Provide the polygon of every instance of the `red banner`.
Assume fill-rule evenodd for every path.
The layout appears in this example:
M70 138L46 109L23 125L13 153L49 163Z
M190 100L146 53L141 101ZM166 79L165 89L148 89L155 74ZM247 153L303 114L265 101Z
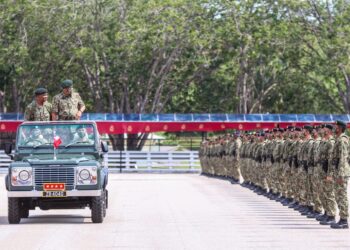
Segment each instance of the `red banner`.
M119 122L97 121L98 130L102 134L121 134L125 133L130 134L140 133L161 132L209 132L231 130L256 130L271 129L278 126L282 128L285 128L290 125L297 126L302 126L307 123L285 123L263 122ZM23 122L20 121L0 121L0 132L16 132L17 126ZM317 125L319 123L313 123L313 125Z

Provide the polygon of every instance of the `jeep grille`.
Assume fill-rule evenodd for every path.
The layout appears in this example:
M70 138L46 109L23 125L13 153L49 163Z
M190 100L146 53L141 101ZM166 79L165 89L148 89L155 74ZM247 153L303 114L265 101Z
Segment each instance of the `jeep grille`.
M74 171L76 170L72 167L35 167L34 170L34 174L35 186L36 190L42 190L43 188L43 184L46 183L65 183L66 185L66 189L69 190L73 189L75 180Z

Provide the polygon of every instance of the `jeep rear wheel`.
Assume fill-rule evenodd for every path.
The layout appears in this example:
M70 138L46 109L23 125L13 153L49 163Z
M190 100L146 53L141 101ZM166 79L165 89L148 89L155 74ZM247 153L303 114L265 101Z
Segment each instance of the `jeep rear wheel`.
M93 197L91 203L91 212L92 222L95 223L102 223L104 218L105 200L103 193L101 196L97 197Z
M18 198L8 198L8 222L11 224L19 224L19 223L21 219L21 209L20 202Z

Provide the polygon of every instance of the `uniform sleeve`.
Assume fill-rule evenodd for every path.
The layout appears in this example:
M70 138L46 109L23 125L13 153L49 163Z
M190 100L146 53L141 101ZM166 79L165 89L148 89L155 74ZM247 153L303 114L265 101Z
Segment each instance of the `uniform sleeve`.
M332 166L332 158L333 160L332 156L334 148L335 142L331 140L329 144L328 150L327 154L326 159L328 159L328 174L329 176L333 176L334 174L334 168Z
M52 104L47 102L46 104L46 108L49 113L52 113Z
M340 156L338 170L338 175L342 177L348 176L349 174L348 156L348 140L344 139L341 140L340 151Z
M84 106L85 106L85 105L79 93L76 93L76 96L75 96L78 101L78 105L79 109Z
M51 107L51 112L58 113L59 111L59 107L58 109L59 105L59 100L58 96L54 96Z
M28 105L25 110L24 116L24 120L29 121L33 120L32 118L31 105Z

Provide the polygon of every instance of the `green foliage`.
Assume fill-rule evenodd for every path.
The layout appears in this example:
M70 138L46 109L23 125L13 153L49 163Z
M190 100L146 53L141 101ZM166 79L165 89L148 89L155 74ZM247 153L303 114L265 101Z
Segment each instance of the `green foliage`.
M38 86L48 87L51 96L60 91L59 82L66 78L73 79L75 88L81 93L89 112L154 113L165 112L219 113L223 112L250 113L337 113L350 112L350 48L349 1L301 1L269 0L230 1L222 0L133 0L103 0L71 1L65 0L17 1L5 0L0 2L0 91L5 92L5 98L1 99L0 112L21 112L33 97L33 90Z

